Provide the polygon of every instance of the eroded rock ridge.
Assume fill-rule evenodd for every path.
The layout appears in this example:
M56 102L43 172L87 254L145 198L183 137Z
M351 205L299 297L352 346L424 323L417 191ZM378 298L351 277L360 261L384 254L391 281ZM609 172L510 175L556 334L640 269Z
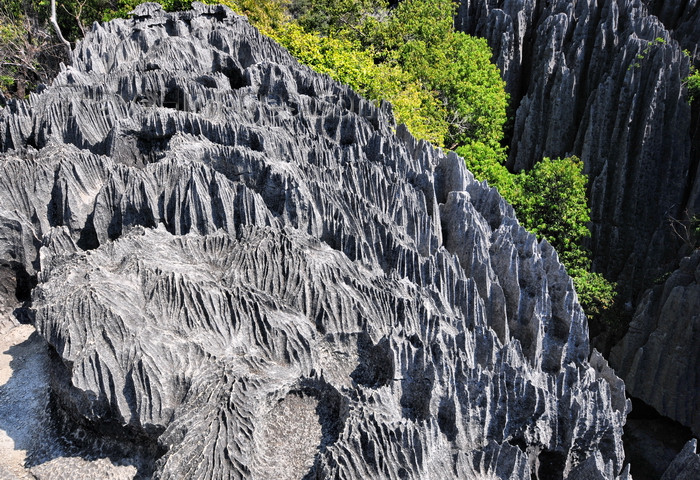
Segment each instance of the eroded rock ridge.
M191 12L168 14L149 4L140 6L133 18L96 26L76 48L72 62L44 92L0 111L0 241L7 270L38 280L32 296L35 324L56 354L52 388L67 422L95 441L133 441L153 457L153 478L601 478L625 478L621 434L628 406L622 383L596 352L589 358L588 329L570 280L552 248L523 230L498 192L474 180L461 159L413 139L404 127L395 125L388 105L374 106L347 88L298 64L284 50L225 8L196 4Z
M700 2L676 0L667 1L613 0L556 1L518 0L512 1L462 0L457 20L458 28L487 38L507 82L514 109L509 161L514 169L528 168L544 156L579 155L589 175L594 269L617 281L626 317L634 317L628 336L617 347L611 361L635 395L671 418L698 431L700 404L697 400L700 348L696 299L697 292L673 282L688 275L691 251L672 230L668 221L687 220L700 212L700 101L690 107L684 81L688 77L691 58L700 59ZM664 286L655 286L666 277L674 281ZM601 341L600 349L610 348Z

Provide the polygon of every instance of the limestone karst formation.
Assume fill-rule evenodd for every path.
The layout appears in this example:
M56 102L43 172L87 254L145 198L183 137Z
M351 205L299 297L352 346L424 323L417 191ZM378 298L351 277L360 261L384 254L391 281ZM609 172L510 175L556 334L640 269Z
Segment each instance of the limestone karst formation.
M645 401L663 414L693 429L695 435L700 434L700 312L697 307L699 270L697 258L673 230L668 222L700 215L700 101L691 110L684 82L690 71L691 57L700 58L700 2L679 0L552 0L516 0L510 1L462 0L456 22L459 29L487 38L511 94L514 121L510 135L510 165L516 169L527 168L544 156L579 155L589 175L592 216L592 247L594 268L617 283L625 317L633 318L629 335L616 346L610 362L629 386L631 394Z
M623 385L597 351L589 356L588 327L570 281L552 248L524 230L497 191L474 180L461 159L417 140L394 122L389 104L375 106L341 85L298 64L288 53L226 8L196 4L190 12L166 14L153 4L144 4L131 19L95 25L73 52L73 62L48 87L25 102L11 102L0 113L0 266L5 295L32 296L26 314L49 344L54 415L65 433L113 458L138 452L145 457L143 475L161 479L206 478L378 478L407 479L486 478L626 478L621 437L628 405ZM42 477L51 478L51 468L69 468L54 459Z

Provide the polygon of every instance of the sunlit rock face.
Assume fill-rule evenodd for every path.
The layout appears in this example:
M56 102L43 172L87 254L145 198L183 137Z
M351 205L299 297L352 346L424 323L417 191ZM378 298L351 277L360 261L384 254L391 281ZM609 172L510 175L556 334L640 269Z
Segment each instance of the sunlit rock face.
M474 180L461 159L413 139L403 126L395 126L389 105L375 106L327 77L311 72L229 10L196 4L191 12L167 15L151 4L139 8L134 18L96 26L76 48L72 64L44 92L0 111L0 246L20 274L38 278L32 297L35 324L55 352L52 387L67 430L80 429L84 440L123 451L130 442L151 456L154 478L415 478L624 478L621 433L628 407L622 383L596 352L589 358L588 328L570 280L552 248L523 230L498 192Z

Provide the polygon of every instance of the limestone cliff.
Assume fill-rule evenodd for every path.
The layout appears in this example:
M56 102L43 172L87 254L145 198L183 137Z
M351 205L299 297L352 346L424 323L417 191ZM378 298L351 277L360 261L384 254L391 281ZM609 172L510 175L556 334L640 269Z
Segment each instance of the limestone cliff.
M690 58L681 51L685 49L697 55L700 42L700 1L585 0L576 2L523 0L508 1L462 0L457 23L462 30L487 37L511 93L514 109L510 162L515 169L527 168L544 156L578 155L583 159L590 181L590 200L592 211L592 246L595 269L618 283L623 301L634 318L629 332L610 359L627 383L630 393L698 432L700 405L697 400L700 348L697 338L697 307L692 287L682 291L676 282L650 289L658 280L677 268L679 260L689 253L669 227L669 219L684 219L700 211L700 102L691 111L683 81L689 72ZM687 260L669 281L690 275Z
M133 442L153 461L153 478L617 478L625 478L621 434L628 406L623 385L597 352L589 358L588 329L570 280L552 248L523 230L498 192L474 180L461 159L413 139L402 126L395 126L389 105L374 106L343 86L310 71L227 9L196 4L192 12L165 14L153 5L141 5L134 18L94 26L74 52L73 61L44 92L0 111L0 242L8 271L38 279L31 298L35 324L55 353L52 387L66 428L117 453Z
M685 209L700 212L700 198L698 152L691 152L691 112L683 80L689 73L690 59L682 51L683 47L693 51L697 48L700 7L696 1L648 2L674 32L669 31L641 0L587 0L572 2L568 0L541 1L535 0L494 1L490 0L462 0L456 23L464 31L486 37L494 51L494 58L502 70L512 100L514 121L510 135L510 166L516 170L528 168L544 156L578 155L583 160L589 175L592 213L592 245L595 269L620 284L623 297L635 302L652 282L675 265L679 243L667 226L668 215L680 218Z
M700 250L696 250L693 255L684 259L679 268L662 284L646 292L636 311L626 336L611 351L610 360L619 374L626 379L626 386L630 395L641 398L662 414L692 428L695 435L700 435L700 369L700 352L698 348L700 341Z

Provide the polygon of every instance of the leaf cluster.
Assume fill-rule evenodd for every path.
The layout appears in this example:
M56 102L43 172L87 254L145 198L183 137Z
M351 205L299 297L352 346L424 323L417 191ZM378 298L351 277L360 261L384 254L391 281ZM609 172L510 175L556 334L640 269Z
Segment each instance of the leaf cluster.
M688 103L693 104L696 100L700 99L700 70L692 68L689 76L685 79L685 83L688 93Z
M497 68L491 61L492 54L485 40L456 31L453 22L456 6L454 0L404 0L395 8L382 12L375 7L374 13L366 15L360 23L344 30L346 35L357 39L363 47L372 51L375 57L375 62L396 65L415 77L429 90L435 92L443 104L447 113L445 120L448 126L443 143L453 149L473 141L482 142L494 148L499 147L502 140L508 99L504 83Z

